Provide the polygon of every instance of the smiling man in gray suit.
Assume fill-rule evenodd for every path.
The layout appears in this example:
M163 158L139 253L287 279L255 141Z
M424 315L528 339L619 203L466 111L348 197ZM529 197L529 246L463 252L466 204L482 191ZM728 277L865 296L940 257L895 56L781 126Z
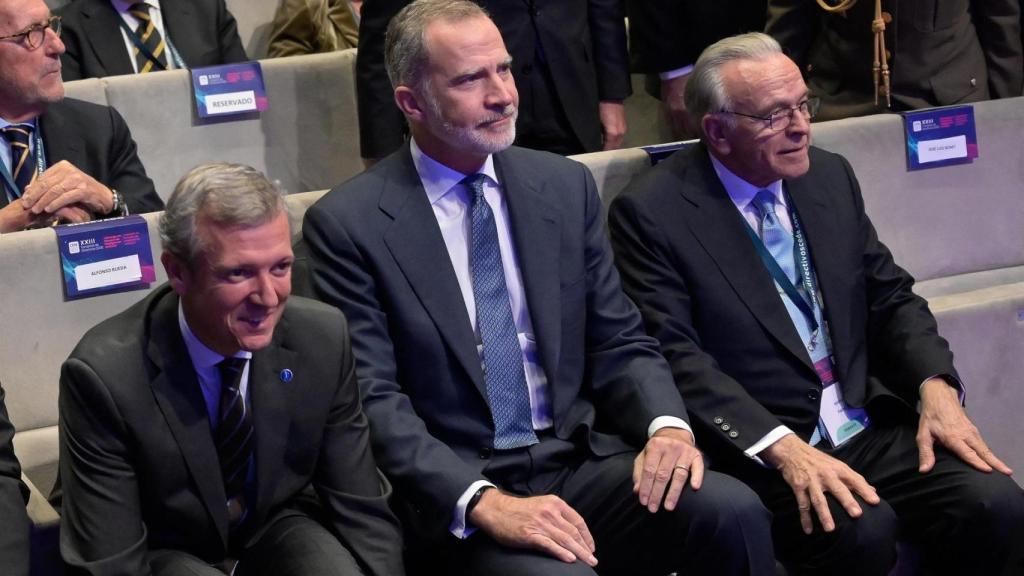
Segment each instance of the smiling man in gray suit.
M599 559L601 574L770 574L774 568L765 510L750 491L731 478L707 472L686 420L686 412L655 342L643 334L638 312L621 291L603 227L601 203L587 168L556 155L512 147L518 98L507 51L497 28L477 4L462 0L420 0L403 9L388 29L387 60L396 102L412 126L412 142L369 171L332 191L307 211L304 234L312 255L315 287L322 298L340 307L351 321L361 391L373 431L374 452L402 498L411 529L447 562L442 573L592 575Z
M400 529L387 504L390 488L377 473L360 404L344 318L332 307L300 298L290 299L292 252L289 220L280 191L256 170L245 166L218 164L196 168L179 183L161 220L162 260L171 283L87 333L63 366L60 390L60 472L64 490L61 532L61 554L74 575L150 575L402 576Z

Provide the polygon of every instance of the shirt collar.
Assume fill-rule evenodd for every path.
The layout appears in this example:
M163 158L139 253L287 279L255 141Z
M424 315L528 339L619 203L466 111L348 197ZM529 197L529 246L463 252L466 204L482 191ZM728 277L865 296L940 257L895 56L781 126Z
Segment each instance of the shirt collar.
M198 339L190 328L185 317L182 303L179 298L178 315L178 320L181 333L193 365L198 370L208 369L214 367L226 357L210 349ZM234 355L240 358L251 358L252 354L250 351L242 350Z
M467 175L452 169L426 155L417 145L414 138L410 138L410 152L416 169L427 195L429 202L433 205L446 195L462 181ZM484 164L478 172L488 177L493 183L499 184L493 162L493 155L488 155Z
M782 180L777 180L763 187L754 186L731 171L713 155L709 152L710 158L715 171L730 198L740 211L745 210L759 191L765 189L773 194L777 205L785 205L782 194Z
M0 117L0 130L9 126L14 126L23 125L27 124L33 126L33 134L36 127L38 118L34 118L31 120L24 122L13 123L6 120Z

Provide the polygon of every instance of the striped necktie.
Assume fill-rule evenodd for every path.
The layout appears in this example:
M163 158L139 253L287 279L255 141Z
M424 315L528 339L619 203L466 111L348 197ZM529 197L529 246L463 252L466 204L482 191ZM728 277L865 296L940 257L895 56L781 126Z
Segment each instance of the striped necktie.
M226 494L229 520L231 527L235 527L245 519L246 505L244 497L245 485L252 456L254 441L252 418L240 388L242 377L248 358L227 357L217 365L221 378L221 392L219 406L219 422L215 433L216 445Z
M512 313L502 263L496 226L492 212L484 197L484 175L474 174L466 177L462 182L472 191L471 218L470 266L478 329L483 346L483 360L486 389L495 427L494 448L507 449L529 446L538 442L533 428L529 395L522 354Z
M165 52L165 43L150 16L150 6L143 2L132 4L128 12L138 20L139 24L135 32L142 44L148 50L148 54L135 45L134 52L138 73L147 73L154 70L167 70L167 60ZM158 62L152 61L151 56Z
M10 173L18 190L9 191L13 199L21 196L27 186L33 182L37 176L36 165L30 147L30 137L34 127L28 123L8 126L0 130L10 146L11 169ZM6 206L8 199L6 193L0 199L0 206Z

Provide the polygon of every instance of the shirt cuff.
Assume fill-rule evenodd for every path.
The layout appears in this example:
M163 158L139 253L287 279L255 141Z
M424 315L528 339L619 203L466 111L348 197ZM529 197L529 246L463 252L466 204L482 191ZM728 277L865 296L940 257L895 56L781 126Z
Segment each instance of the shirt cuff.
M949 385L957 390L960 404L963 406L965 402L966 392L964 385L960 379L948 374L936 374L923 380L919 387L919 399L917 403L917 412L920 413L921 409L921 401L920 399L921 391L925 383L935 378L939 378L945 380Z
M689 424L680 418L671 416L659 416L652 420L648 428L648 438L652 437L659 429L668 427L681 429L685 430L691 434L695 442L695 436Z
M671 80L692 73L695 65L689 65L669 71L659 73L659 77L662 81Z
M466 508L476 491L485 486L496 487L494 484L485 480L479 480L472 483L460 497L456 504L449 530L453 535L460 539L464 539L470 536L476 528L468 526L468 520L466 517Z
M744 451L746 455L754 460L763 467L770 467L757 455L761 452L785 436L795 433L786 426L780 425L772 430L757 442Z

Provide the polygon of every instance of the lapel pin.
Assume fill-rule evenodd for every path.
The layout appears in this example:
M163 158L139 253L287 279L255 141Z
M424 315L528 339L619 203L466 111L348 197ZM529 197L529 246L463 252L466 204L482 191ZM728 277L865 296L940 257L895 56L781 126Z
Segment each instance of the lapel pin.
M280 372L279 376L281 381L287 383L291 382L293 380L294 376L293 372L289 369L285 368Z

